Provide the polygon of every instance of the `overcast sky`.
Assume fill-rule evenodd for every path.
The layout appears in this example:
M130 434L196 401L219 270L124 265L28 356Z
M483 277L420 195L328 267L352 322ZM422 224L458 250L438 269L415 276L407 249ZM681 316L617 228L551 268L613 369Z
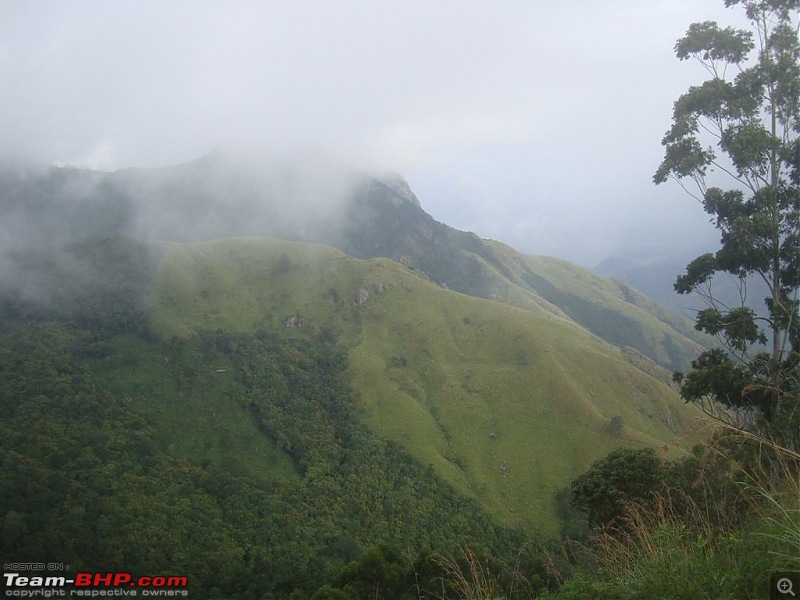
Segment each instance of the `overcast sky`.
M428 213L450 225L503 241L527 253L557 255L592 267L611 253L656 257L688 246L707 247L717 239L696 203L672 183L655 187L650 180L662 157L661 137L669 126L673 101L690 85L703 81L702 67L675 59L672 47L691 22L711 19L740 26L737 9L725 9L722 0L421 1L417 0L311 1L72 1L0 0L0 153L108 170L132 166L160 166L189 161L215 149L240 148L274 152L320 152L366 170L396 170L406 177Z

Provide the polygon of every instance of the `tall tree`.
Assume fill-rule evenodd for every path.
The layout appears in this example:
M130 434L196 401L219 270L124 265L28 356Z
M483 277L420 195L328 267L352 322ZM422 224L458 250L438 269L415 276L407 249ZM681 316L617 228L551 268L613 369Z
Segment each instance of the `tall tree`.
M676 374L684 399L697 403L720 418L740 418L744 424L798 448L800 444L800 382L800 326L798 322L798 292L800 285L800 47L798 40L798 15L800 0L725 0L726 7L742 7L751 29L722 28L715 22L694 23L674 47L679 60L693 59L703 66L711 78L689 90L675 101L672 125L662 140L666 154L653 179L657 185L672 178L701 203L721 235L720 249L695 258L674 285L679 293L700 292L708 305L696 315L696 328L719 337L723 347L704 351L694 362L688 375ZM724 305L714 293L711 280L718 273L728 273L739 283L741 302L736 306ZM748 279L761 278L769 290L762 311L753 311L746 303Z

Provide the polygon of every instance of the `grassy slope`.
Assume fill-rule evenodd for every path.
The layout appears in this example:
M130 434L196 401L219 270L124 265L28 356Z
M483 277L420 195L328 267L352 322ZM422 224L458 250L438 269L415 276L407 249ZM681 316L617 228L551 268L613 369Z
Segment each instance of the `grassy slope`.
M699 334L688 320L665 309L633 288L621 281L597 275L588 270L563 260L551 257L525 255L499 242L487 241L497 259L512 275L511 280L523 290L533 292L551 303L594 334L612 344L632 347L659 364L671 370L684 369L702 350L701 344L708 344L710 340Z
M351 370L365 419L381 434L400 443L425 464L429 464L463 493L473 495L503 523L555 534L555 493L595 460L619 445L670 446L686 442L692 414L668 387L630 364L628 355L601 342L554 312L533 313L496 301L478 299L442 289L415 272L389 260L359 261L327 247L252 238L241 238L191 245L167 244L149 305L156 331L165 339L198 328L221 328L251 332L256 326L283 327L288 315L301 319L296 335L308 335L328 326L350 348ZM626 424L619 438L604 431L613 416L621 416ZM360 286L369 290L370 300L358 307L352 297ZM374 282L387 287L381 295L372 291Z
M685 370L700 351L700 345L712 343L695 331L691 322L662 308L626 284L602 277L566 261L545 257L528 256L500 243L482 239L472 233L457 230L435 220L417 205L405 201L385 186L376 183L357 194L350 208L343 237L332 236L327 242L353 256L361 258L389 257L402 260L424 272L434 281L451 289L481 298L497 298L535 313L566 316L614 346L630 346L668 370Z

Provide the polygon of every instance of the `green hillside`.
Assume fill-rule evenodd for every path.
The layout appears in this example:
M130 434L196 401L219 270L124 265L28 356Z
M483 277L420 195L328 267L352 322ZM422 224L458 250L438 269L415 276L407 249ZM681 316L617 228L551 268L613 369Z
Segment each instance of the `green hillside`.
M425 547L448 553L464 543L477 544L498 556L509 557L535 544L520 532L500 528L470 498L465 498L395 444L380 439L358 419L347 377L345 351L330 341L291 338L262 330L251 335L209 331L161 342L146 329L115 335L107 329L88 329L72 321L54 321L12 302L0 302L0 463L5 473L0 484L0 554L6 562L20 555L70 564L70 572L108 570L180 574L188 578L191 595L203 598L307 598L375 545L387 542L405 551L404 568L413 555L428 564Z
M595 460L619 446L681 447L689 443L692 411L683 405L673 390L632 363L647 361L607 345L556 313L535 314L498 301L480 299L443 289L416 272L388 259L357 260L328 247L266 239L240 238L195 244L166 244L147 306L156 334L165 340L209 328L251 333L258 328L281 329L300 338L312 335L330 337L349 351L350 372L358 397L360 416L382 436L400 445L466 495L476 498L500 523L551 534L556 533L555 498L557 492ZM370 297L356 305L355 294L362 288ZM621 431L609 426L615 417L621 417Z
M701 350L701 345L709 345L714 341L698 333L690 321L667 310L625 283L603 277L570 262L550 257L526 255L502 243L482 239L473 233L457 230L435 220L417 204L404 199L379 181L362 187L354 194L341 233L320 238L352 256L363 258L387 257L422 271L435 282L450 289L481 298L495 298L532 312L566 316L600 338L616 346L632 348L668 370L685 370Z
M510 279L524 289L533 291L557 307L571 318L599 337L614 345L632 347L662 366L671 370L684 369L702 350L702 344L709 344L712 340L696 331L690 321L666 309L637 290L621 281L601 276L567 261L551 257L525 255L499 242L487 242L511 275Z
M154 570L168 563L188 574L203 597L287 597L297 588L308 596L376 544L387 542L411 556L428 548L444 553L469 543L510 562L523 544L533 551L536 576L549 577L538 543L577 530L567 508L566 485L614 448L652 446L677 455L693 441L692 412L670 387L668 367L686 357L685 336L654 304L629 289L563 261L533 257L436 222L401 190L365 177L342 206L345 216L329 227L325 217L306 224L303 210L284 214L283 185L262 194L243 171L230 172L212 160L179 171L159 173L93 174L63 169L6 181L0 211L26 236L10 240L0 278L0 425L6 443L0 450L0 462L8 466L0 501L0 550L9 556L44 556L86 569Z
M405 182L397 177L382 180L330 166L319 172L272 164L242 163L215 153L186 164L162 169L136 169L103 174L75 169L35 169L22 177L17 171L0 169L0 186L5 190L0 209L14 229L29 232L24 239L10 238L9 264L15 288L47 288L18 257L29 255L32 247L56 246L101 233L148 241L196 242L244 236L262 236L328 245L360 259L388 258L421 272L443 287L484 299L497 299L532 312L569 318L611 345L632 348L669 371L684 370L710 340L697 334L691 322L668 311L622 282L602 277L564 260L526 255L507 246L445 225L426 213ZM80 289L83 276L80 263L59 266L74 271L72 279ZM58 304L59 290L50 290Z

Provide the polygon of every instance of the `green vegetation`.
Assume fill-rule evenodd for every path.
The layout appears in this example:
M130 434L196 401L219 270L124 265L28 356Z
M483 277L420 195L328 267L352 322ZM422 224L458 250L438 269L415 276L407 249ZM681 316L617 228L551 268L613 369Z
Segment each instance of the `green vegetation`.
M378 439L352 417L354 407L344 382L345 354L329 345L267 336L234 336L215 331L170 344L115 338L108 344L82 329L50 322L16 327L2 335L3 444L2 557L37 556L44 561L66 561L76 569L118 569L152 573L179 572L189 575L193 590L208 596L262 597L266 592L285 598L296 588L310 592L337 573L371 544L385 539L416 554L424 546L452 549L463 540L478 540L501 554L513 552L522 544L522 537L493 525L472 502L459 497L454 490L396 446ZM216 364L230 364L239 382L225 398L229 411L248 416L250 425L262 432L260 438L244 427L236 440L230 419L212 414L221 405L208 390L203 371ZM130 361L130 348L149 343L170 354L166 378L148 378L146 383L124 374L145 365ZM158 420L153 399L179 404L187 419L183 425ZM218 426L219 432L193 427L192 415L199 413ZM162 394L172 391L170 379L182 390L167 400ZM114 393L105 379L118 379Z
M675 392L630 363L628 357L561 319L538 317L500 302L476 299L439 288L420 274L388 260L358 261L326 247L255 238L165 245L157 253L124 239L89 239L77 246L93 265L74 301L31 303L14 294L3 294L0 328L3 448L2 555L11 559L20 555L70 563L71 568L185 573L198 594L210 597L362 597L367 589L382 589L387 597L418 597L424 593L459 597L447 581L454 568L474 569L516 595L555 586L552 562L565 562L557 544L545 552L537 539L559 534L558 496L571 479L604 453L618 447L685 446L692 414L675 403ZM67 272L56 270L50 280L55 292L71 284ZM105 283L126 280L124 303ZM357 305L354 292L366 288L370 298ZM582 360L580 374L566 367Z
M672 128L664 136L665 158L653 178L657 184L670 179L691 181L697 187L692 195L699 200L720 233L720 250L695 258L674 286L678 293L700 292L708 305L696 315L696 329L718 337L724 347L706 350L694 361L689 375L676 374L683 396L725 422L738 416L737 425L752 428L755 420L762 434L794 449L800 449L800 412L796 393L800 376L800 153L800 44L797 33L797 12L800 5L796 0L773 2L742 0L725 3L742 5L751 30L722 29L714 22L694 23L674 47L679 60L695 59L712 77L681 96L675 103ZM740 289L740 303L726 306L712 288L713 275L726 272L737 279ZM760 279L769 290L758 313L746 304L748 277ZM713 170L725 174L732 189L722 189L710 174ZM761 350L768 342L771 346L769 353Z
M251 334L258 329L279 330L298 340L320 335L349 350L349 373L358 401L357 416L383 437L403 448L466 496L476 499L499 523L546 535L557 535L556 495L595 460L615 448L647 445L680 451L690 446L692 412L681 405L671 388L631 364L632 356L602 343L566 319L535 315L500 302L476 299L442 289L419 274L389 260L358 261L326 247L252 238L166 246L147 306L156 335L166 340L211 327ZM367 289L370 298L359 306L353 301L357 289ZM625 427L615 433L607 425L615 416L623 419Z
M701 597L726 598L768 598L770 574L796 569L800 542L797 533L800 517L799 456L786 449L758 444L754 438L728 432L695 449L693 456L668 463L658 462L650 452L618 452L597 463L573 484L573 501L595 519L595 533L579 552L582 572L565 583L554 596L568 599L585 597L628 599L663 597L686 599Z
M661 463L652 448L645 448L641 450L617 450L593 464L591 469L572 482L572 503L586 513L590 526L601 526L614 523L624 517L626 507L635 502L643 502L649 500L651 493L661 487L663 480Z
M349 181L348 191L331 188L328 201L341 209L336 215L304 209L297 195L309 185L302 171L264 172L212 155L174 168L133 170L104 174L72 169L51 169L22 176L0 169L0 186L5 190L1 208L25 229L35 233L33 239L15 240L27 255L48 246L59 256L64 246L102 231L111 238L121 236L177 242L192 242L254 235L325 244L359 259L388 258L408 266L440 286L479 298L496 299L538 315L570 319L612 345L629 347L668 370L686 369L709 339L693 330L689 321L669 313L624 284L596 276L587 270L558 259L526 256L506 246L437 222L419 206L402 182L384 182L351 173L328 173L341 183ZM30 269L20 263L14 276L29 290L42 282L29 280ZM76 281L81 279L80 265L58 263ZM274 265L291 273L290 265Z
M141 291L149 285L157 258L151 247L127 237L90 236L70 241L63 246L43 244L11 256L11 260L21 273L15 287L0 290L0 299L6 306L6 311L17 311L16 318L47 318L76 321L89 330L100 332L120 332L142 330L147 328L147 317L140 303Z
M538 315L571 319L600 338L614 345L631 347L659 365L670 370L687 368L690 362L711 340L693 329L690 321L671 313L625 284L595 275L591 271L556 258L527 256L501 243L482 239L471 233L459 231L436 221L416 204L404 201L385 186L377 184L362 189L354 197L345 229L340 235L323 240L355 257L364 258L386 257L401 261L421 271L434 282L455 291L485 299L497 299Z
M672 313L621 281L599 276L567 261L551 257L523 255L498 242L488 242L500 261L508 267L509 279L525 290L534 293L595 335L616 346L632 348L662 367L675 370L686 365L711 340L693 330L689 321Z

